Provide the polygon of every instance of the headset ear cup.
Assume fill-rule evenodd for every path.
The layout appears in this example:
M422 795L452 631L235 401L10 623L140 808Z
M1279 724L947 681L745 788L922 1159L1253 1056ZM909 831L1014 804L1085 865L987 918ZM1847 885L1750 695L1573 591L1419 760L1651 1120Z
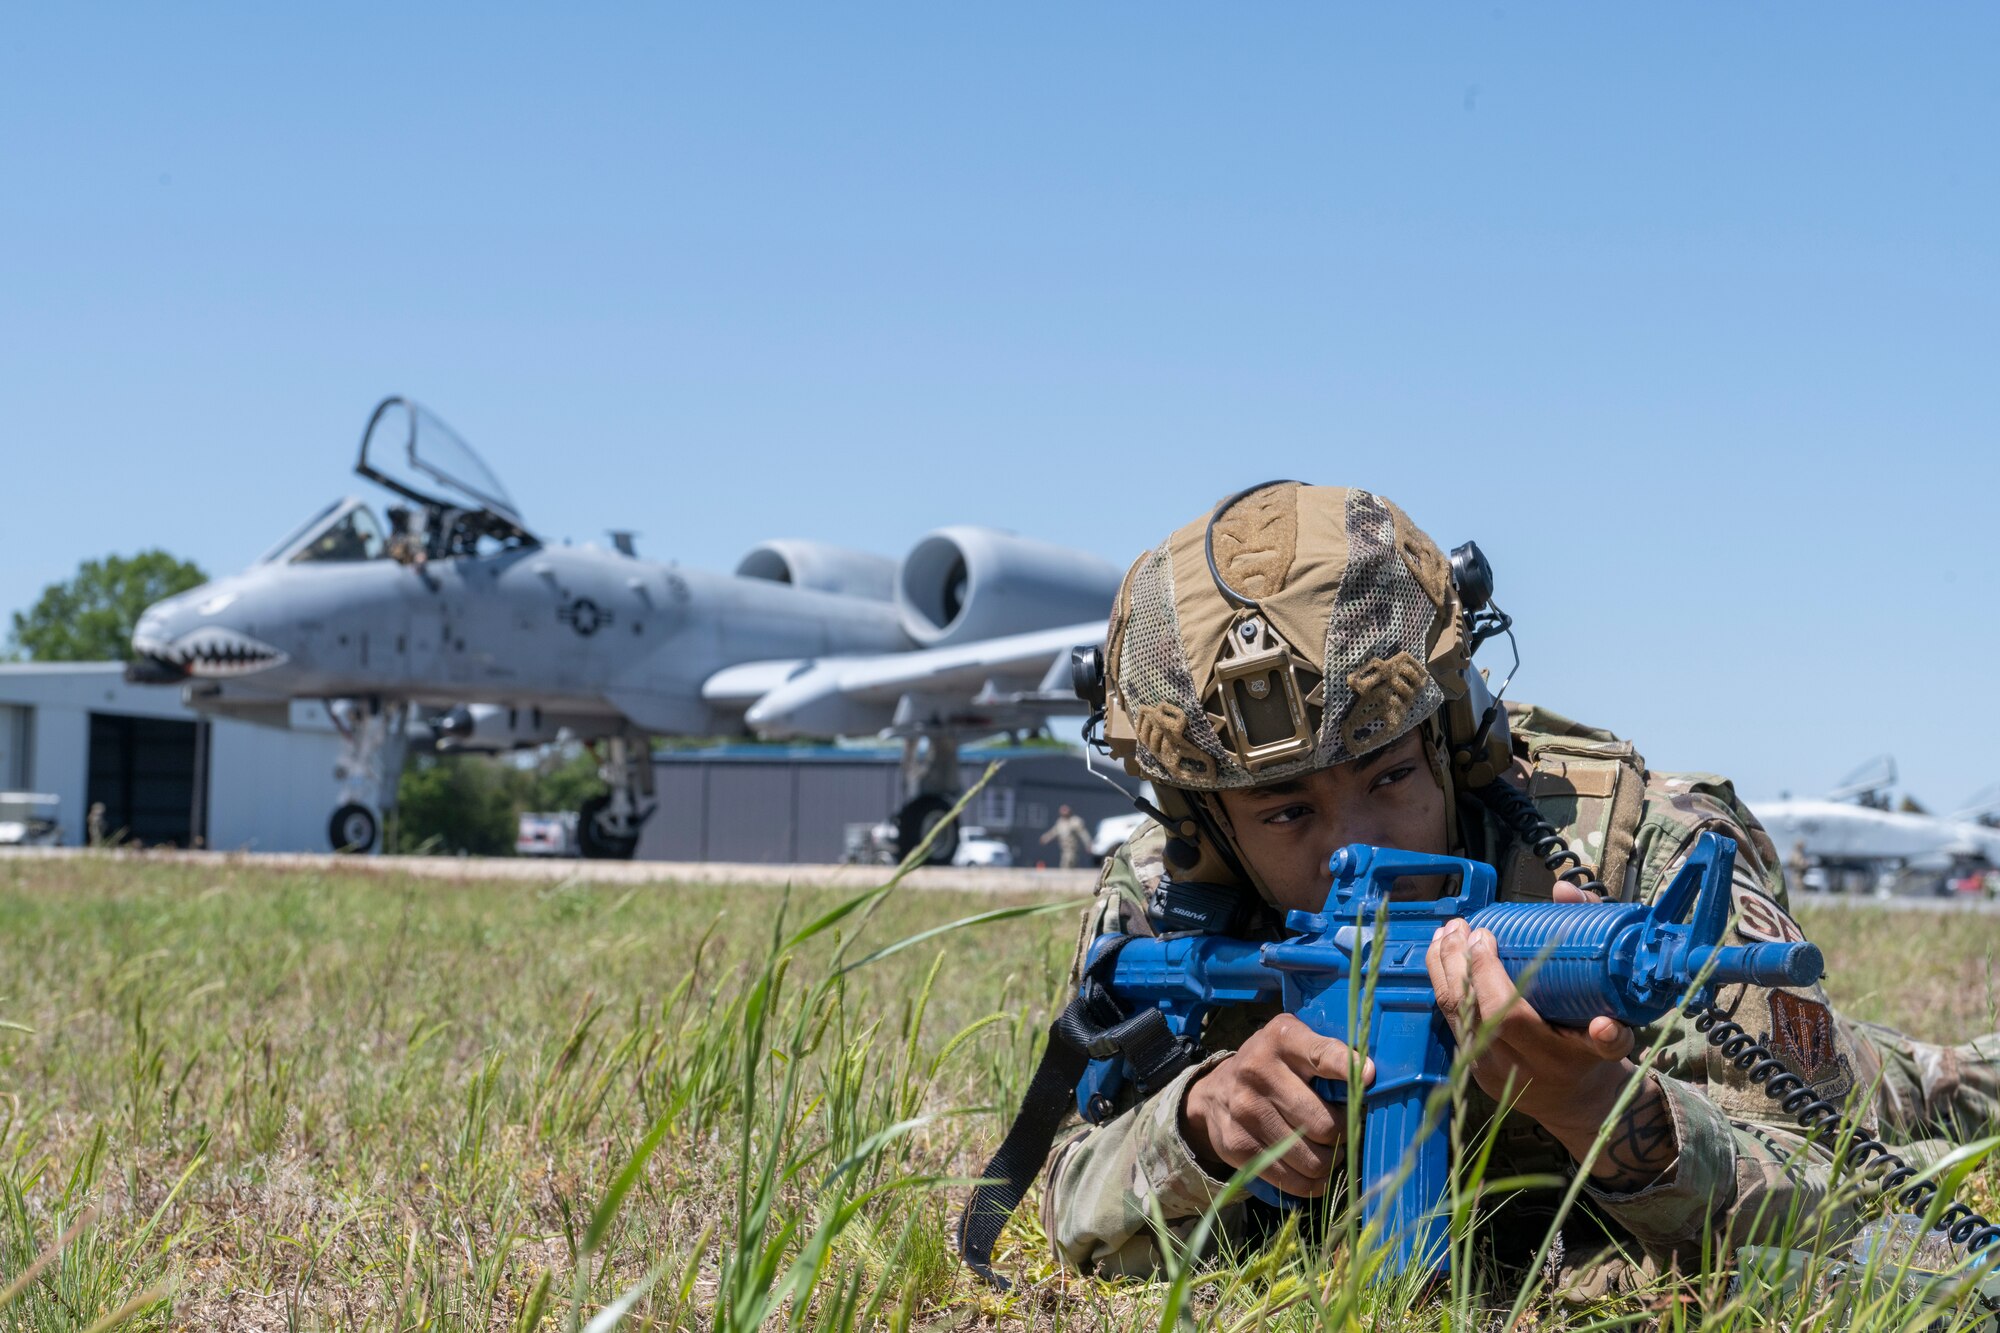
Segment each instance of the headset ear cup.
M1167 841L1163 850L1164 859L1177 871L1185 872L1191 870L1200 860L1200 847L1193 841L1179 837L1171 837Z
M1482 674L1468 663L1464 673L1465 689L1461 698L1448 700L1445 710L1450 760L1454 775L1464 790L1476 790L1495 780L1512 765L1511 737L1503 705L1493 697Z

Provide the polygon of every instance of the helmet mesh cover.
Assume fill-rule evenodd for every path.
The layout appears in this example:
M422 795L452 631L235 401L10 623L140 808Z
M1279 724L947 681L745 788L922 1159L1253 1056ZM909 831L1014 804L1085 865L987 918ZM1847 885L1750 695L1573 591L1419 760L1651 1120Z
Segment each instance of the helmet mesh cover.
M1117 667L1126 697L1171 705L1185 720L1181 728L1185 737L1221 769L1222 785L1237 785L1226 780L1233 775L1247 781L1249 775L1221 740L1202 704L1182 642L1175 606L1170 545L1163 543L1140 562L1133 574L1129 613ZM1174 783L1186 782L1191 775L1185 771L1169 775L1153 755L1157 778Z
M1301 660L1300 666L1325 672L1325 702L1312 753L1250 771L1217 731L1199 681L1210 682L1219 643L1194 646L1207 660L1191 661L1177 607L1171 537L1139 560L1131 572L1114 669L1116 687L1140 739L1134 756L1145 775L1173 786L1201 789L1246 787L1290 778L1318 767L1345 762L1396 740L1437 710L1445 694L1426 666L1429 646L1450 613L1428 593L1400 547L1414 541L1435 560L1435 547L1412 527L1399 534L1397 510L1385 500L1365 491L1307 488L1321 504L1340 496L1347 554L1331 606L1295 608L1326 624L1323 645L1291 644L1295 652L1320 646L1323 661ZM1296 584L1259 599L1267 607L1309 591ZM1221 595L1206 585L1181 594L1210 600Z
M1399 551L1393 512L1377 497L1365 491L1348 491L1346 509L1349 559L1328 626L1325 647L1328 705L1317 742L1316 767L1347 761L1400 737L1443 703L1443 690L1422 666L1427 654L1427 634L1439 610ZM1408 674L1396 683L1408 697L1397 717L1372 706L1371 696L1356 691L1352 681L1367 664L1378 661L1389 665L1409 661L1421 670L1421 683Z

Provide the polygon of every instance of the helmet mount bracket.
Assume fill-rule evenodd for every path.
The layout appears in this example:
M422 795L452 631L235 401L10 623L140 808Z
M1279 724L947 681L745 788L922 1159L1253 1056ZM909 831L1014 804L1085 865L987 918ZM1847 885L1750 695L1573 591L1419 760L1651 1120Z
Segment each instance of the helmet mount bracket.
M1244 766L1252 771L1313 753L1318 733L1308 712L1308 691L1300 690L1300 667L1291 649L1260 613L1239 614L1225 638L1222 654L1214 670L1226 737Z

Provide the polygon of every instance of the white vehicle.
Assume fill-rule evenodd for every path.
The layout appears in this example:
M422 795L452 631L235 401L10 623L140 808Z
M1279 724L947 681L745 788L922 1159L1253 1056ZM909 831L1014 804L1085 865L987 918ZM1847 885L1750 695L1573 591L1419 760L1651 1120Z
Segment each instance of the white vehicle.
M1010 846L1004 841L990 836L986 829L976 826L968 826L963 829L951 862L955 866L988 867L1009 867L1014 863Z
M524 856L566 857L579 855L576 832L578 817L575 812L524 812L519 815L516 854Z
M60 798L53 794L18 791L0 791L0 846L54 846L59 844L61 830L54 813Z
M1091 845L1091 854L1100 862L1106 860L1143 825L1148 816L1137 810L1132 813L1108 817L1098 823ZM1141 784L1140 797L1149 803L1156 802L1156 794L1150 781Z

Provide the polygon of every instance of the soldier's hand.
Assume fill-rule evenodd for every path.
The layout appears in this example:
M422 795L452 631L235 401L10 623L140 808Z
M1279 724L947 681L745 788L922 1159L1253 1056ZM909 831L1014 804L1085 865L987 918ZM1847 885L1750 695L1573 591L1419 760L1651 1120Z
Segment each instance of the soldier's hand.
M1632 1028L1601 1015L1582 1030L1549 1024L1519 993L1501 961L1491 932L1470 929L1462 919L1453 919L1437 932L1425 958L1440 1010L1462 1044L1470 1041L1482 1024L1493 1023L1492 1038L1471 1067L1476 1083L1493 1098L1513 1095L1516 1108L1564 1140L1570 1130L1587 1123L1594 1135L1633 1068L1627 1059L1636 1041Z
M1314 1076L1346 1082L1350 1071L1350 1049L1341 1041L1319 1035L1294 1016L1285 1013L1264 1026L1236 1051L1190 1084L1182 1112L1187 1139L1206 1171L1224 1177L1296 1133L1299 1139L1261 1178L1290 1195L1315 1198L1325 1192L1343 1135L1345 1111L1329 1106L1310 1085ZM1373 1061L1363 1062L1363 1085L1374 1080Z

